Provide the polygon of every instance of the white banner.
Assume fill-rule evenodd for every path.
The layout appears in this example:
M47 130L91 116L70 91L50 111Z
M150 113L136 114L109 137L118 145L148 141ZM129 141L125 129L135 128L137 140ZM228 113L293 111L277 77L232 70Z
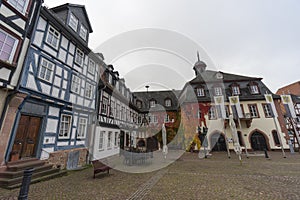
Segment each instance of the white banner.
M237 116L238 118L242 118L244 117L243 114L240 104L239 100L239 96L231 96L230 98L229 96L229 101L231 106L233 110L233 112L234 114L236 110Z
M216 107L216 109L218 113L218 117L221 118L225 119L226 118L226 114L224 102L224 97L222 96L215 96L214 99Z

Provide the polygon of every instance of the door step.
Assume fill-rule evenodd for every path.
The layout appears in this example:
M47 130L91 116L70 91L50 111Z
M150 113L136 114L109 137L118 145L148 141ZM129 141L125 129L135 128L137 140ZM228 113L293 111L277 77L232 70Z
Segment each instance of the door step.
M0 171L0 187L10 189L18 187L20 187L22 183L24 172L27 169L34 168L34 170L31 179L31 183L34 183L46 180L60 176L66 175L68 171L62 171L58 168L53 168L53 164L47 164L45 161L34 158L33 159L29 159L10 162L7 163L6 168L5 170Z

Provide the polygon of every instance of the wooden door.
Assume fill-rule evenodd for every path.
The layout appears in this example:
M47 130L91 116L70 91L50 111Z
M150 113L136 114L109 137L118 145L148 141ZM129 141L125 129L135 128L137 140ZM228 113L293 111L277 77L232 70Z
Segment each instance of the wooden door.
M16 135L14 141L12 152L12 155L18 155L19 158L34 157L36 156L36 149L38 141L41 119L42 118L24 115L21 115Z
M251 142L252 148L253 150L264 151L265 149L268 150L266 140L264 136L260 133L258 132L256 132L252 134L251 138Z
M225 151L227 150L226 145L225 137L223 135L219 133L216 133L212 135L211 138L211 145L214 145L212 149L212 151Z

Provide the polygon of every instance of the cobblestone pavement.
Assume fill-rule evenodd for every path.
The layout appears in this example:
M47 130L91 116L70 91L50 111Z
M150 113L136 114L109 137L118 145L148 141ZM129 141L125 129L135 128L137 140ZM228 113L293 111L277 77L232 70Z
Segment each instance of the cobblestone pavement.
M110 175L102 174L93 179L92 167L81 171L72 171L66 176L43 182L30 185L29 199L127 199L242 199L300 199L300 154L291 155L287 152L287 158L283 158L281 152L270 152L270 159L256 156L248 159L244 158L241 165L236 155L229 159L227 157L226 152L214 153L209 159L199 159L196 153L185 153L182 157L172 164L161 170L148 173L134 174L121 172L116 170L112 170ZM17 199L19 189L10 190L0 189L0 199Z

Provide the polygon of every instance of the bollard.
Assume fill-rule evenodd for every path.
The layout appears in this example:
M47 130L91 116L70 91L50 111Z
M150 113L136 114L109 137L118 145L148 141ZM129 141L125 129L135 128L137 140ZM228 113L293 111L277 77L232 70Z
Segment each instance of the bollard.
M22 183L19 194L18 200L26 200L28 199L29 185L30 187L31 177L32 175L34 170L35 169L32 168L24 170L24 173Z
M264 148L265 158L269 158L266 148L265 150Z

